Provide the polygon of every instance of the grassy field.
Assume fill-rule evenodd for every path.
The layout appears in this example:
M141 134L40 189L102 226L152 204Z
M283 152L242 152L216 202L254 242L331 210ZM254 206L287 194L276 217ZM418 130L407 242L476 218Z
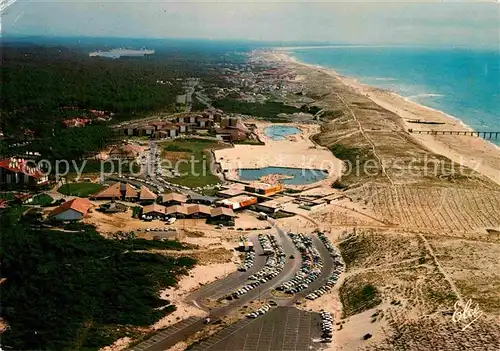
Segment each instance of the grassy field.
M35 205L46 206L52 203L53 202L53 198L50 195L46 194L37 194L39 195L35 195L33 198L32 204Z
M187 186L192 188L212 184L217 184L220 180L217 176L213 175L210 168L212 157L209 150L218 146L217 142L207 139L187 139L179 139L172 141L166 142L162 144L163 150L162 156L164 160L168 160L174 169L179 172L181 176L169 179L170 182L181 185Z
M2 191L1 193L0 191L0 199L4 199L10 201L14 199L14 194L16 193L6 191Z
M62 185L57 191L63 194L69 196L87 197L92 194L96 193L102 189L102 185L98 184L86 182L81 183L71 183Z

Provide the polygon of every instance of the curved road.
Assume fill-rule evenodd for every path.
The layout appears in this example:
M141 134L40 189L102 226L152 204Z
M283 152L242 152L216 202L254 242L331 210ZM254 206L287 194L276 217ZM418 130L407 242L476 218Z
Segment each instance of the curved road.
M269 296L269 291L280 284L284 281L290 279L300 267L301 260L299 259L300 255L294 244L281 228L277 227L273 220L269 220L276 230L278 239L286 255L286 261L283 269L276 278L254 289L243 295L238 299L233 300L225 306L209 309L209 318L214 321L229 314L241 306L253 300ZM257 255L255 264L249 272L242 273L236 272L224 279L208 285L202 288L190 296L194 303L203 308L203 301L207 296L221 295L226 294L233 290L240 285L244 285L248 276L263 267L266 257ZM132 351L163 351L194 334L205 327L204 319L199 319L178 330L172 334L164 334L160 333L128 350ZM296 259L289 259L290 254L296 256ZM261 260L256 260L259 257L264 259L263 265ZM257 243L258 250L262 252L259 244Z
M189 295L187 299L193 301L199 307L209 309L204 306L204 300L208 298L214 299L226 295L235 290L240 286L244 285L250 275L254 274L265 266L266 260L266 256L263 256L263 250L255 235L249 238L253 242L256 255L252 266L248 271L244 272L237 271L230 274L225 278L206 285Z
M291 279L299 268L301 263L300 254L288 235L276 225L275 221L270 219L269 222L273 225L277 232L279 240L287 257L283 270L276 278L260 286L226 305L211 309L203 305L203 300L208 297L221 296L233 291L238 287L245 284L248 276L261 269L265 264L265 256L256 255L256 260L251 270L243 273L239 272L232 273L224 279L205 286L189 296L194 304L209 310L209 319L215 321L229 314L239 307L255 299L272 298L281 305L290 306L310 292L322 286L333 270L333 260L328 251L317 235L312 235L313 242L323 258L323 268L321 274L307 289L288 298L275 298L268 293L284 281ZM144 342L133 347L129 351L163 351L201 330L206 326L204 319L190 320L172 332L167 331L161 332ZM263 251L255 237L253 238L254 244L258 253ZM297 259L289 259L289 255L295 255Z
M241 306L255 299L268 298L274 299L281 305L290 306L310 292L323 285L333 269L333 260L328 251L317 235L312 235L313 242L323 258L323 268L321 274L307 289L288 298L275 298L268 293L284 281L291 279L301 266L300 254L290 238L282 229L277 226L275 221L270 219L269 221L277 231L277 236L287 257L283 270L276 278L243 295L238 299L233 300L226 305L211 309L203 305L203 301L209 297L215 297L230 293L240 286L245 284L248 276L261 269L265 264L266 257L258 255L252 268L246 272L236 272L221 280L205 286L193 293L189 297L196 306L208 309L210 320L215 321L229 314ZM190 320L172 332L166 331L162 332L128 350L135 351L163 351L201 330L206 326L204 319ZM253 239L257 253L262 253L262 248L254 236ZM295 255L296 259L289 259L289 255Z

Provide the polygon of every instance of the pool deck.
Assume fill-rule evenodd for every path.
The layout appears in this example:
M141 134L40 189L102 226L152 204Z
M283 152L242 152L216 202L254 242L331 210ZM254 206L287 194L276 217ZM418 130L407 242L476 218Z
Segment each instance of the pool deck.
M313 185L320 185L321 183L330 184L341 175L343 162L335 157L328 149L315 145L310 139L311 136L319 132L320 125L310 124L289 124L300 129L302 133L292 135L283 140L275 140L265 135L264 129L273 124L260 121L251 121L257 125L257 133L265 145L237 145L233 148L218 150L214 151L216 159L227 172L225 173L226 179L241 181L238 174L238 169L256 169L268 167L282 167L291 168L324 170L328 172L329 176L325 179L319 182L307 184L307 188ZM287 187L304 187L295 185L287 185Z
M271 125L267 127L264 128L264 134L269 138L275 141L287 140L288 135L289 136L293 136L301 133L301 129L293 125L284 125L281 124L277 125ZM288 130L288 132L286 131L284 130ZM292 131L289 130L294 130Z
M291 176L291 178L286 178L279 181L284 185L296 185L296 186L313 184L322 181L328 177L328 171L317 169L305 169L289 167L276 167L272 166L258 169L239 169L239 178L243 181L257 181L261 179L261 177L273 174L282 174L287 176ZM306 177L311 176L312 180L308 179L300 180L303 179L302 174ZM255 176L247 174L254 172L258 174ZM247 175L243 177L242 173L246 173Z

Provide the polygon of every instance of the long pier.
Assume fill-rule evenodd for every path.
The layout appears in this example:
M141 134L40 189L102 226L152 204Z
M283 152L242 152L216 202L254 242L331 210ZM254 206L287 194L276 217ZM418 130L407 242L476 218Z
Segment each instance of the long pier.
M408 132L413 133L419 134L438 135L457 135L472 136L481 137L485 139L498 139L500 132L492 131L448 131L426 130L417 130L409 129Z

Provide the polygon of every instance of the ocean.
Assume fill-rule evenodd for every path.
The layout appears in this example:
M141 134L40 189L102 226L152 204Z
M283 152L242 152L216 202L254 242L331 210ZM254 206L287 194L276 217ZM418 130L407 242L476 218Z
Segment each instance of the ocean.
M298 49L291 50L291 56L302 62L331 68L343 75L355 78L362 83L393 91L417 103L442 111L459 119L476 131L500 131L500 51L453 49L390 47L338 47L338 48ZM492 140L495 144L500 145L500 140Z

